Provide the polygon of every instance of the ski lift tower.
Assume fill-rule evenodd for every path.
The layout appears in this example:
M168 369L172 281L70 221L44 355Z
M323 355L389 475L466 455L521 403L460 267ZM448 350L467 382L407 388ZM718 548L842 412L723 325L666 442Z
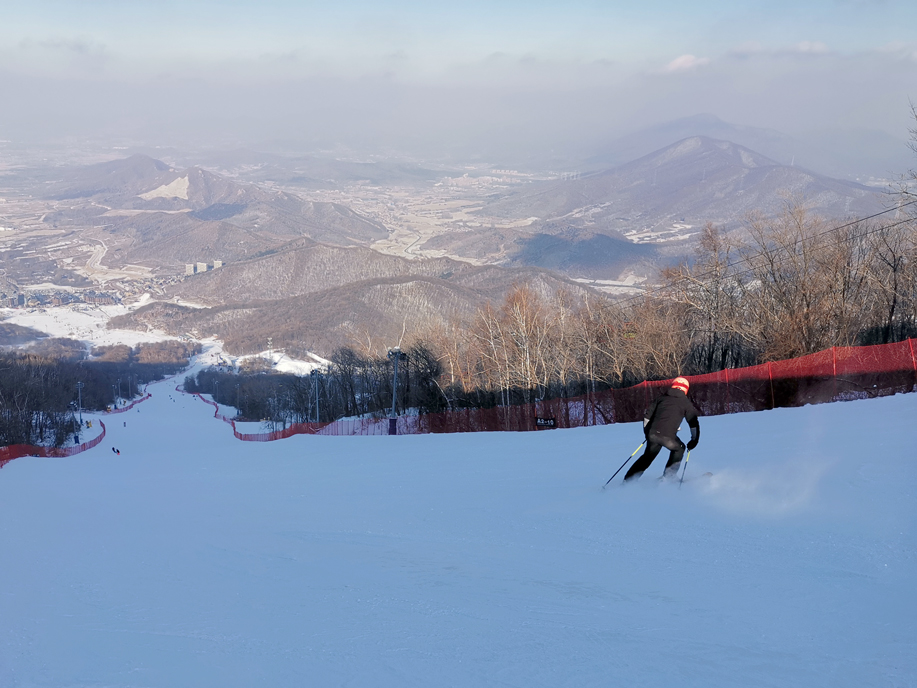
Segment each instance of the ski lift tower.
M320 409L319 405L320 397L320 388L321 372L317 369L312 369L310 372L310 377L312 381L312 385L311 388L315 395L316 423L320 423Z
M406 361L408 357L401 351L400 347L394 347L388 351L388 358L393 361L394 370L393 379L393 391L392 404L389 422L389 435L397 435L397 397L398 367L399 361Z
M80 425L82 428L83 421L82 416L81 395L81 391L85 384L81 381L77 381L76 385L78 392L78 397L79 417Z

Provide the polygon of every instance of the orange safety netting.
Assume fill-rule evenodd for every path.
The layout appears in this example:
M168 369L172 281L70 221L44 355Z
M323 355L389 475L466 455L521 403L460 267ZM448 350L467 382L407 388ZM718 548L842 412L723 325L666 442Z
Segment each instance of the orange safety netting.
M11 460L27 456L44 457L69 457L80 453L96 446L104 439L106 432L104 424L100 419L99 423L102 429L101 434L86 443L63 448L59 448L20 444L0 447L0 468Z
M132 409L137 405L150 398L152 395L146 392L141 398L133 401L130 404L104 412L109 415L123 413Z
M102 433L97 437L86 443L65 448L57 448L32 445L12 445L0 447L0 468L13 459L27 456L44 457L67 457L75 455L97 446L106 435L104 423L100 420L99 422L102 428ZM104 412L108 415L119 414L132 409L137 405L153 396L144 389L144 396L123 407Z
M914 339L898 343L861 347L838 347L794 359L688 377L691 384L689 396L701 415L715 415L874 397L917 391L917 362ZM547 400L525 405L478 409L466 409L414 416L402 416L396 419L397 434L537 430L536 418L553 419L554 427L566 428L639 421L650 403L672 380L644 381L630 388L613 389L576 397ZM234 421L217 411L214 415L232 425L235 436L240 440L266 442L302 434L331 435L389 435L389 419L365 419L341 420L330 423L297 423L280 430L258 433L240 433Z

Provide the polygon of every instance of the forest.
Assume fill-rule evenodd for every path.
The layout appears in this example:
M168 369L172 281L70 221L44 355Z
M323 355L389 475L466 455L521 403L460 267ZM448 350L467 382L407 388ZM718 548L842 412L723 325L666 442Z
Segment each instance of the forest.
M48 340L42 353L0 353L0 446L27 444L59 447L80 435L80 411L102 411L120 406L141 395L146 384L177 373L186 368L192 355L200 351L200 346L176 342L143 344L134 349L125 346L105 347L94 350L92 357L86 359L84 349L74 350L71 340Z

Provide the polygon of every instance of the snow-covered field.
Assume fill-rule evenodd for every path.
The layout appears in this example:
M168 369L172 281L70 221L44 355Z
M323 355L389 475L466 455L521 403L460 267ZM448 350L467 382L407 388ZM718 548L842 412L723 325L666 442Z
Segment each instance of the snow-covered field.
M664 457L636 485L600 487L642 438L637 425L524 433L389 437L298 437L267 444L237 442L205 403L173 392L174 381L150 386L153 397L134 411L106 419L109 435L104 445L71 459L18 459L0 470L0 686L46 687L455 686L917 686L917 573L913 442L909 430L917 413L917 395L702 419L702 442L690 459L684 488L656 482Z
M0 309L0 318L7 322L35 329L53 337L63 337L85 341L88 345L101 346L120 344L135 346L140 343L165 341L174 338L160 332L142 332L133 330L107 329L110 318L129 312L130 308L119 305L103 306L80 304L61 307L34 309Z
M139 301L129 306L117 305L100 306L96 305L78 304L59 307L20 309L0 308L0 320L40 331L51 337L63 337L83 341L88 351L94 347L123 344L134 347L141 343L160 342L176 338L162 331L152 330L144 332L136 330L108 329L109 320L117 316L122 315L150 302L149 296L145 295ZM244 356L233 356L225 352L221 341L211 337L200 340L206 355L201 362L216 366L222 361L235 368L248 359L258 358L268 361L276 372L305 375L315 369L321 369L328 365L329 361L311 353L306 360L292 358L282 351L265 351ZM184 302L186 306L200 307Z

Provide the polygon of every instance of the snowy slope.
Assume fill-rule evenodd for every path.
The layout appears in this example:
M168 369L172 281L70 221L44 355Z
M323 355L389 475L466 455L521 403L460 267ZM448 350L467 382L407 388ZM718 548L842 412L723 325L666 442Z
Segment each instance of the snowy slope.
M79 304L60 307L36 309L12 309L0 308L0 320L35 329L53 337L63 337L81 340L92 346L108 346L118 344L133 346L148 342L160 342L173 338L161 332L142 332L133 330L107 329L108 322L114 317L129 312L130 308L121 305L101 306Z
M176 338L162 331L152 330L142 332L137 330L109 329L109 323L114 317L126 314L150 301L149 295L144 295L139 301L129 306L118 305L102 306L81 304L37 309L16 309L0 308L0 321L32 328L51 337L62 337L76 339L84 342L88 351L94 347L123 344L134 347L142 343L169 341ZM223 351L223 341L210 337L193 341L201 343L207 353L206 361L216 366L221 360L236 368L244 361L256 358L269 360L275 372L305 375L314 369L321 369L329 364L327 360L311 353L306 360L292 358L282 351L268 351L242 356L233 356Z
M689 461L688 478L713 470L715 478L687 481L682 489L657 483L662 457L636 486L599 488L641 439L636 425L516 434L338 438L301 436L268 444L237 442L228 426L211 418L213 409L160 383L139 410L110 418L106 444L72 459L18 459L0 470L0 547L4 585L0 600L0 686L221 686L912 686L917 685L917 620L914 455L909 429L917 412L917 395L703 419L702 442Z

